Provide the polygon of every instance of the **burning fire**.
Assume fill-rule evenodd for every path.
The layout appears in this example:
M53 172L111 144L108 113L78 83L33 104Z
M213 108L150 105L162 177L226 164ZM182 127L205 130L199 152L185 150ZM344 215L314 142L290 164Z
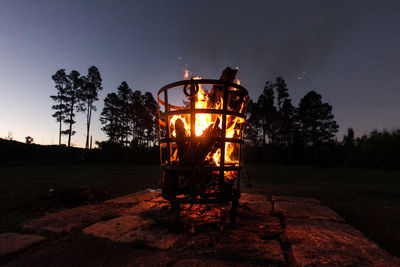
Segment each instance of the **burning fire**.
M195 116L195 136L200 137L210 126L214 125L219 128L219 129L222 134L222 115L207 113L197 113ZM211 101L208 92L202 88L201 84L199 84L199 89L195 97L195 109L223 109L223 99L221 95L217 101ZM242 126L246 119L231 115L227 115L226 120L226 138L241 138ZM225 142L225 164L229 164L233 166L239 166L239 144L235 143ZM183 123L186 136L191 136L190 121L190 114L185 114L183 115L174 115L170 117L170 126L172 137L176 137L175 123L179 118ZM218 149L210 151L206 157L206 161L220 167L221 151L219 147ZM172 156L172 161L178 161L178 152L176 148ZM189 71L186 69L184 73L184 77L186 80L189 76ZM242 112L245 105L245 101L242 102L239 112ZM235 83L240 84L240 82L237 78ZM199 77L193 77L193 79L202 79Z

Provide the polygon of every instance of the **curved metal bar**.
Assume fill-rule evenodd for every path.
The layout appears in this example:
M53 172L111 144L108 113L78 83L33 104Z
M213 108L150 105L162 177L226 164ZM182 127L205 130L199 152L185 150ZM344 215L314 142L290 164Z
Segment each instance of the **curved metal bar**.
M194 79L189 80L191 81L190 83L185 85L183 89L184 94L189 97L193 97L198 93L199 89L198 83L194 82ZM187 88L190 84L192 87L190 88L190 92L187 91ZM194 91L193 89L194 86Z
M176 109L174 110L184 109L184 107L181 107L170 104L168 104L168 107L171 108ZM159 104L163 104L161 105L165 106L165 102L158 97L159 103Z
M221 171L219 170L228 171L239 171L243 168L239 166L223 166L225 167L217 166L189 166L171 165L167 165L163 164L162 163L161 168L167 170L187 171L193 171L194 169L200 171Z
M160 98L160 94L165 91L174 88L181 86L184 86L183 90L185 95L188 96L188 95L185 89L186 89L188 85L195 85L196 91L195 89L196 94L198 90L198 84L227 86L229 92L239 92L244 95L248 95L248 93L247 89L240 85L235 83L218 80L210 79L198 79L196 80L192 79L190 80L184 80L171 83L161 88L158 92L157 97L159 104L165 106L165 102ZM177 105L168 104L168 110L171 108L176 110L180 110L185 109L185 107L175 106ZM239 90L229 90L229 88L235 88Z
M232 82L228 82L219 80L209 79L199 79L197 80L184 80L171 83L161 88L158 92L158 96L163 92L169 89L180 86L184 86L193 83L200 84L217 85L231 87L238 89L245 95L249 94L248 93L247 89L240 85ZM233 91L236 92L238 91Z
M238 138L216 137L186 137L176 138L172 137L170 138L162 138L160 139L160 143L174 142L185 141L183 142L192 141L196 142L207 141L222 142L235 143L242 144L245 142L244 141Z
M227 114L225 115L230 115L238 117L245 118L245 115L242 113L235 112L227 110L219 109L195 109L195 113L204 113L222 115ZM177 110L166 112L160 112L160 116L163 117L167 116L184 114L188 114L192 113L192 110L190 109L180 109L182 110Z

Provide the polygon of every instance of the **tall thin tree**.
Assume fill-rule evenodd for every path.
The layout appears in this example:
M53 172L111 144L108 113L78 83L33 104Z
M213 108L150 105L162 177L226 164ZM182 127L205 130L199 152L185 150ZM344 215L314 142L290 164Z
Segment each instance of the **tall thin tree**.
M270 143L274 143L276 139L276 126L275 128L276 120L276 115L277 111L274 105L274 95L273 84L270 82L266 82L263 92L259 97L257 103L258 108L258 112L260 112L260 116L262 129L262 135L263 145L267 143L266 140L267 135Z
M145 112L144 122L143 128L144 126L145 132L146 146L149 147L149 143L151 142L154 144L157 139L157 131L158 119L157 121L158 113L158 105L152 94L149 92L145 92L143 95L143 101Z
M141 91L140 90L136 90L130 94L129 105L130 109L129 114L130 123L131 127L131 132L132 136L131 145L135 146L139 146L141 145L143 133L144 133L143 128L144 117L146 116L143 103L143 96Z
M131 100L132 90L127 83L128 82L123 81L117 89L117 93L119 100L119 101L121 108L120 118L121 124L121 133L122 131L121 142L125 145L129 144L128 138L130 134L130 128L131 116L130 118Z
M70 85L65 92L66 100L65 104L66 108L67 117L63 122L69 125L69 129L63 132L68 135L68 147L72 146L71 145L71 136L75 134L75 131L73 131L72 127L76 122L74 119L77 112L83 110L82 99L82 79L79 72L73 69L67 77L69 81Z
M289 97L288 90L287 86L284 79L282 77L278 77L276 78L276 82L274 85L276 89L277 93L277 99L278 111L280 111L281 110L285 99Z
M86 127L87 125L85 149L89 148L89 137L90 127L91 121L92 111L96 111L96 107L93 103L98 100L98 92L103 89L102 86L102 79L99 71L96 66L91 66L88 70L88 74L86 77L82 77L83 82L82 87L82 97L84 102L83 111L86 111Z
M52 74L52 78L55 83L55 87L57 90L57 94L55 95L49 96L57 103L51 107L56 112L51 116L55 117L57 122L59 122L59 145L61 145L62 129L62 124L66 117L66 92L70 87L70 83L65 72L65 69L59 69L53 76Z

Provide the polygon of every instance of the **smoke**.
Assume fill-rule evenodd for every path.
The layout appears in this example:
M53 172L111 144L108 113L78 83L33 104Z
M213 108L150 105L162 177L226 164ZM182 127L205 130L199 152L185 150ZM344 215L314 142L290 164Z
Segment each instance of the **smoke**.
M339 2L328 2L324 1L314 2L284 2L280 1L275 3L264 1L254 4L226 1L216 1L212 2L204 2L200 5L186 6L184 20L181 26L181 49L190 68L208 70L218 76L220 71L227 66L239 66L239 74L246 75L250 73L261 77L265 80L280 76L292 78L308 71L312 67L314 72L323 67L332 55L335 49L341 49L345 42L353 35L357 25L351 11L359 7L351 4L343 5ZM244 66L246 70L241 71Z

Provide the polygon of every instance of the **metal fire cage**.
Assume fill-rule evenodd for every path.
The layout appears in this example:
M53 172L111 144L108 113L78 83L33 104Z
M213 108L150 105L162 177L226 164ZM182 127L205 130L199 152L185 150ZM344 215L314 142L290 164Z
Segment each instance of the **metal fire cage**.
M243 108L240 113L230 110L228 101L232 100L232 93L236 96L241 96L246 102L248 95L248 91L242 86L235 83L209 79L192 79L188 80L178 81L167 85L161 88L158 93L159 119L159 135L161 168L163 172L161 183L162 189L162 197L171 202L171 210L178 218L180 211L180 203L187 204L218 204L232 202L230 213L230 221L234 222L240 194L240 172L241 168L240 163L241 146L243 143L243 124L240 124L240 136L237 138L226 138L227 116L233 116L245 118ZM208 164L184 165L172 160L174 149L177 149L177 142L206 142L212 141L216 143L220 150L221 155L219 167ZM218 137L204 137L196 136L195 131L195 121L196 115L201 113L212 114L222 117L222 134ZM195 105L196 95L199 89L199 85L203 86L215 86L223 90L222 98L223 102L222 108L218 109L196 109ZM173 137L171 131L170 118L175 115L190 116L190 136L181 138ZM238 148L238 160L236 164L229 164L225 162L225 143L234 143ZM171 104L173 95L173 91L179 94L185 101L185 105L181 106ZM181 186L183 180L187 180L184 182L195 183L190 189L196 188L195 192L188 191L187 188ZM215 180L216 187L212 190L207 187L205 179L207 178L209 183L210 177ZM226 182L225 176L228 172L233 173L235 178ZM180 88L182 89L185 96L182 95Z

